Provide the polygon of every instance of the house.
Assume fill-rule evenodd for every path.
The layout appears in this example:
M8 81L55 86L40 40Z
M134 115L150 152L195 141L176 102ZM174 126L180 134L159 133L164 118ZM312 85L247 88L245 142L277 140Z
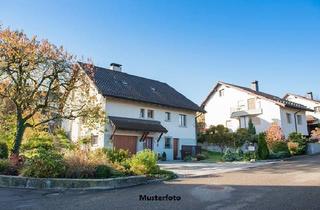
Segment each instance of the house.
M214 87L202 104L202 108L206 111L205 118L205 122L206 126L222 124L233 131L235 131L239 128L247 128L248 126L249 119L251 119L258 133L266 131L273 122L278 123L281 127L286 138L291 132L299 132L304 135L308 135L306 115L306 111L311 111L306 106L286 100L276 96L265 93L260 91L258 81L253 81L250 88L244 87L219 81Z
M289 93L285 95L285 99L293 102L301 104L314 111L307 111L306 113L307 117L308 129L310 135L311 131L315 129L320 123L320 101L313 98L313 94L314 93L310 92L306 94L308 95L306 96L302 96L294 94Z
M119 149L124 149L133 154L146 148L153 150L159 154L165 152L168 160L178 159L182 156L180 151L183 145L196 145L196 122L195 124L196 113L204 111L197 105L180 93L166 83L129 74L123 72L121 64L112 63L109 68L105 68L94 66L94 76L91 80L93 90L97 92L99 99L103 105L108 123L104 127L103 132L99 132L94 130L88 130L81 126L79 119L71 120L67 120L63 123L63 127L74 142L84 136L92 135L92 148L98 148L105 147ZM83 63L79 63L80 67L87 72L87 65Z

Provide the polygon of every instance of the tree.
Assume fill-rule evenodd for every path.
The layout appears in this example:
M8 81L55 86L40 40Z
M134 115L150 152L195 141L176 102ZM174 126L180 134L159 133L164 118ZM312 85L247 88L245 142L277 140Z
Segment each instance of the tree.
M221 152L223 153L227 147L229 147L233 146L234 141L233 140L233 136L231 132L228 131L230 130L222 125L218 125L215 127L215 131L214 133L211 137L211 143L219 147Z
M263 160L268 158L269 154L269 151L266 140L266 134L264 133L260 133L258 137L258 149L257 154L258 158Z
M251 118L250 117L248 124L248 130L251 135L255 135L256 133L256 129L253 123Z
M21 144L26 128L33 128L66 118L67 119L83 118L85 122L92 123L101 123L104 119L104 115L101 104L98 103L95 95L91 95L89 78L94 75L93 69L87 73L83 71L79 65L75 62L76 58L68 53L61 47L57 47L46 40L39 41L36 37L29 38L26 34L21 31L15 31L0 28L0 97L13 103L15 108L16 130L12 155L18 157Z

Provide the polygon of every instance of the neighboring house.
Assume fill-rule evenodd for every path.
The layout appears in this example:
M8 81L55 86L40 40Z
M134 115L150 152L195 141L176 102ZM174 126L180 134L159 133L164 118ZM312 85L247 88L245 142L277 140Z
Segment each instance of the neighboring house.
M103 132L88 130L82 127L79 119L65 121L62 125L74 142L84 136L92 135L92 147L105 147L128 150L132 153L148 148L160 154L166 152L168 160L178 159L182 156L180 150L183 145L196 145L196 125L195 123L196 113L203 110L201 108L183 95L167 84L154 80L128 74L123 72L120 64L112 63L109 69L94 66L94 77L92 86L99 96L98 98L105 108L107 123ZM85 63L79 63L83 70L87 71Z
M314 111L306 111L307 119L309 133L310 134L312 130L314 130L320 123L320 101L313 98L313 94L312 92L308 92L306 97L294 94L289 93L285 95L284 99L294 102L299 103Z
M286 100L260 91L259 88L258 81L254 81L251 85L251 88L243 87L223 82L218 82L202 104L202 108L206 111L205 120L206 127L221 124L235 132L238 128L247 128L248 126L249 119L251 119L258 133L266 131L273 122L279 123L286 137L292 132L299 132L304 135L308 135L306 116L305 112L310 110L308 108L300 104L292 102Z

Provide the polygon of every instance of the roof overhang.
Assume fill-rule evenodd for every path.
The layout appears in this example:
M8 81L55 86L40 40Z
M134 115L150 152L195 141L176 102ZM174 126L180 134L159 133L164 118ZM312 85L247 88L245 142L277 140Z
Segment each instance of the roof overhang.
M167 133L168 131L164 126L163 127L159 121L150 120L146 120L131 118L117 117L113 116L109 116L109 119L111 122L115 127L115 129L120 130L133 131L152 132Z

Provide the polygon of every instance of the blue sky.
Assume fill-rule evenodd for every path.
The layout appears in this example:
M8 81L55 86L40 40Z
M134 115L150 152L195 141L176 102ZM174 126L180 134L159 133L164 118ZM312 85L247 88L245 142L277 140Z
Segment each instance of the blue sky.
M23 29L28 35L36 35L40 38L46 38L57 45L62 45L70 52L80 56L92 58L95 64L101 66L108 66L110 62L122 63L125 72L166 82L195 102L200 104L218 80L248 86L252 80L259 80L261 90L275 95L282 96L287 92L302 94L312 90L315 96L320 97L320 0L268 0L157 0L150 0L70 1L11 0L0 0L0 20L4 26L8 26L14 29Z

